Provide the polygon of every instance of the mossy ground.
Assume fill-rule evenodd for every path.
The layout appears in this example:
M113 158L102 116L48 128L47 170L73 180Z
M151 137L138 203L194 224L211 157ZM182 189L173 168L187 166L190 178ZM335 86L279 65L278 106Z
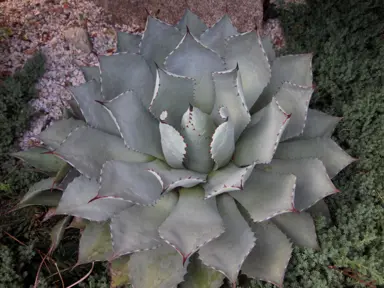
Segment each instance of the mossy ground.
M335 184L342 192L327 199L331 210L333 225L326 224L322 219L317 219L318 236L322 247L320 252L296 247L287 271L284 285L291 288L370 287L384 285L384 179L384 21L384 3L380 0L339 0L308 0L308 6L296 5L278 11L283 24L287 41L287 48L284 54L314 52L314 79L316 90L311 103L312 107L343 118L334 135L334 139L351 155L360 159L336 177ZM26 127L30 116L26 103L36 95L32 87L42 72L43 62L39 55L21 72L0 83L1 138L0 196L1 213L5 212L27 190L29 185L43 176L9 158L6 154L13 149L12 143ZM1 216L0 227L0 287L27 287L33 283L41 258L36 249L46 252L49 248L48 228L52 223L41 224L37 217L45 210L30 208ZM76 260L76 245L79 235L73 231L65 237L63 244L53 256L61 270L71 266ZM83 283L84 287L109 287L106 265L99 265L91 277ZM48 277L55 272L55 266L49 265L50 272L43 267L41 287L50 287L61 280L56 276ZM68 286L84 275L90 266L62 273L65 282ZM242 287L271 287L271 285L253 281L242 281ZM27 244L22 246L4 233L9 233ZM351 271L350 276L344 274Z

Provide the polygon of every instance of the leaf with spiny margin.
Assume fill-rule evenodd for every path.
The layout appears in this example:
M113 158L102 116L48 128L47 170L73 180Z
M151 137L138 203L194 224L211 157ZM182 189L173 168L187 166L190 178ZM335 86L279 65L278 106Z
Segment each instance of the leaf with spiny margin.
M221 169L212 172L208 175L208 179L206 183L202 185L205 191L205 198L209 198L223 193L232 191L243 190L245 183L251 174L253 169L255 165L254 164L244 167L238 167L231 162L227 165Z
M188 169L202 173L207 173L212 170L214 162L211 158L210 149L211 138L214 132L215 128L212 118L207 114L203 112L199 109L191 106L184 114L182 118L181 127L182 128L181 133L187 146L187 154L185 164Z
M291 174L286 174L267 172L256 168L254 169L242 191L231 192L230 195L238 201L248 212L254 222L259 222L264 221L276 215L294 210L294 194L296 182L296 177Z
M150 172L147 165L142 165L139 163L130 163L119 161L107 161L102 167L100 179L101 179L100 188L98 195L100 197L116 197L121 198L135 204L144 205L151 205L158 199L159 199L163 190L163 183L157 179L159 176Z
M175 128L168 124L160 122L159 127L161 139L161 144L163 153L167 164L174 168L178 168L180 169L184 168L183 163L184 157L186 153L186 145L183 138L180 134Z
M128 201L141 205L148 205L153 204L156 200L160 198L161 193L170 191L175 188L180 186L187 187L191 187L206 181L206 175L183 169L173 169L165 163L159 160L152 161L154 162L137 164L118 161L108 161L103 166L101 174L101 186L99 192L99 196L109 196L120 197Z
M204 199L204 190L198 186L191 188L183 188L179 190L179 200L172 212L159 228L160 237L177 250L182 255L184 263L190 255L196 251L201 247L219 236L224 232L223 220L217 210L215 197L208 201Z
M293 84L294 83L285 82L280 88L275 97L278 102L281 106L285 112L292 115L289 122L282 135L279 141L283 141L292 138L301 134L304 130L307 114L309 102L313 91L313 87L304 87Z
M33 205L37 205L54 207L58 204L63 193L59 188L54 185L55 178L48 178L40 181L32 185L29 190L19 202L16 208L18 209Z
M276 58L276 53L274 49L271 37L267 35L261 38L261 42L265 52L266 52L270 65Z
M136 34L118 31L117 34L117 52L139 53L139 46L141 41L142 35L140 34Z
M252 31L232 36L226 39L227 43L226 42L224 57L228 68L232 68L239 65L246 105L250 109L259 97L263 90L268 84L271 74L271 69L264 51L262 47L260 39L256 31Z
M352 163L355 159L351 157L334 141L330 138L312 138L314 139L292 141L281 143L279 144L275 154L273 158L280 159L293 159L316 158L320 159L323 163L327 170L327 172L330 178L334 177L342 170L347 166Z
M183 37L182 33L175 27L170 25L148 15L145 29L140 45L140 54L150 63L156 62L162 68L165 59L176 47Z
M87 124L95 128L114 135L120 135L119 131L116 125L111 117L107 111L98 103L96 101L102 101L101 91L101 87L100 83L93 80L90 81L85 83L78 86L72 86L70 90L78 104L81 110L82 114L86 120Z
M159 227L169 215L179 199L176 192L170 192L162 197L154 206L141 206L137 205L125 210L114 216L111 220L111 230L113 242L114 257L141 251L150 250L160 246L164 243L159 236L158 229Z
M292 250L292 246L289 240L274 224L269 221L258 223L253 223L251 226L256 238L256 244L251 252L246 259L241 269L243 273L252 278L269 282L281 287L283 282L285 271L291 256Z
M123 93L129 90L133 90L137 96L142 102L145 107L148 108L152 98L155 83L155 79L145 59L141 55L125 53L121 53L108 56L100 56L99 61L100 61L101 77L102 95L105 100L110 100Z
M180 130L180 125L182 117L188 107L194 100L194 86L195 84L193 79L180 76L170 73L160 68L157 68L155 89L151 104L149 108L153 115L160 119L160 116L163 111L167 111L168 115L166 122L174 127L178 130Z
M80 66L80 69L82 72L86 82L88 82L92 80L94 80L98 82L100 82L100 70L98 66Z
M127 91L110 101L103 103L104 107L109 111L117 126L125 143L130 149L151 155L157 158L163 159L158 122L143 105L136 95L133 91Z
M217 197L217 202L218 210L224 222L225 230L220 236L200 248L199 255L204 264L221 272L229 278L233 285L235 285L237 281L237 277L243 262L254 246L256 240L253 233L241 214L238 209L234 200L228 195L224 194Z
M321 216L325 217L328 222L332 222L331 216L330 213L328 206L324 200L325 199L322 199L305 211L310 213L312 217L317 217Z
M226 107L228 112L229 117L234 126L235 132L235 141L237 140L250 121L251 117L247 108L244 97L239 69L236 67L235 69L221 72L212 73L215 89L216 96L213 109L211 114L217 126L225 121L220 115L220 110L222 107Z
M153 161L154 157L148 155L139 153L129 149L125 146L123 140L119 137L105 133L96 129L84 126L76 129L71 134L66 140L54 153L66 161L78 170L82 174L89 178L98 178L103 164L109 160L119 160L132 163Z
M289 55L283 56L276 58L272 65L272 70L270 82L261 95L258 100L250 110L254 112L258 111L264 107L270 102L272 98L278 91L284 82L290 82L300 86L312 87L312 54L299 54L297 55Z
M204 45L213 50L217 52L219 55L224 56L225 48L225 39L231 36L239 34L237 30L233 25L229 16L226 14L217 22L210 28L209 28L200 36L200 40Z
M303 139L307 139L319 137L331 137L335 128L341 119L340 117L336 117L329 115L317 110L312 109L308 109L307 119L303 134L297 138Z
M53 124L49 126L38 135L38 138L46 145L53 149L58 149L63 142L68 136L71 132L77 128L85 125L85 122L71 118L67 119L63 119L53 122Z
M314 222L310 214L305 212L299 212L301 213L293 212L288 213L280 214L270 220L291 239L294 244L305 247L311 248L316 250L320 249L317 239L315 227Z
M228 164L231 160L233 153L235 149L235 137L234 132L235 134L234 126L231 119L227 119L227 121L219 125L216 129L212 137L211 148L212 159L215 161L214 170L216 170Z
M199 173L194 171L183 169L173 169L165 163L159 160L156 160L146 164L149 170L156 174L163 185L163 192L168 192L178 187L182 187L189 188L197 185L206 182L207 174Z
M205 23L195 14L188 9L186 9L183 16L182 17L179 22L175 25L182 33L186 33L187 31L187 27L195 37L199 38L202 33L207 30L207 27Z
M109 224L108 222L89 222L84 230L81 234L80 242L79 246L78 265L96 261L105 261L110 259L113 255L111 234Z
M204 112L210 114L213 108L215 95L211 72L224 70L224 62L215 52L204 46L193 36L189 33L186 33L182 40L171 54L165 59L164 66L171 72L177 74L194 78L196 80L195 93L195 99L194 103Z
M236 149L234 155L234 162L239 166L249 165L254 162L258 163L269 163L272 159L281 136L285 128L289 122L290 115L289 115L283 111L275 99L273 99L268 106L263 109L266 111L261 111L256 113L263 113L262 117L258 123L246 129L242 134L236 144Z
M21 160L41 171L53 176L58 172L65 163L60 159L54 155L50 154L42 154L49 151L46 149L39 147L33 147L26 150L13 153L10 154L11 156Z
M74 179L67 187L63 194L56 211L57 214L71 215L95 221L104 221L110 218L117 213L132 206L132 204L121 199L108 197L100 198L96 198L99 187L99 183L93 179L88 179L83 176L81 176Z
M263 169L267 169L265 170L280 173L289 173L293 174L297 177L296 181L295 198L295 208L302 211L313 205L318 201L327 196L338 192L330 179L322 162L318 159L307 159L287 160L273 159L268 165L259 165L258 168Z
M128 275L129 270L128 269L129 265L130 255L126 255L115 259L110 262L110 266L109 268L111 280L111 288L115 288L120 287L124 285L128 285L130 281Z
M176 287L178 283L183 282L183 277L186 272L186 267L183 266L182 260L176 251L170 246L165 243L162 246L156 249L132 254L130 258L130 262L128 264L128 277L133 287L140 287L163 288Z
M180 288L219 288L222 286L225 276L221 273L215 270L204 265L200 259L198 259L198 253L196 252L191 256L189 264L187 270L188 271L184 278L184 282L179 284Z
M65 230L67 227L72 217L68 216L66 216L57 223L52 229L50 233L51 243L51 245L49 251L51 253L56 250L60 243L63 238Z

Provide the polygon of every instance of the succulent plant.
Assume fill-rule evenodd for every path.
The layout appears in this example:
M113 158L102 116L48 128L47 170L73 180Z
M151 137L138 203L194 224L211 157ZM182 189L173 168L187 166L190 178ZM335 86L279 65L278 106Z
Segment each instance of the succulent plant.
M311 54L277 57L268 38L261 38L256 31L239 33L226 15L210 28L188 9L180 21L174 27L149 16L143 34L118 33L118 53L99 57L100 67L82 67L87 83L70 88L74 99L67 117L50 125L39 136L44 146L15 154L54 176L36 184L22 200L19 207L30 205L49 205L51 215L69 215L59 222L52 233L52 251L58 244L65 228L73 217L70 226L83 229L80 242L78 264L100 261L111 261L112 286L130 283L136 288L202 287L211 288L220 287L226 276L235 288L239 271L250 277L281 285L292 250L292 244L319 249L314 224L310 212L326 214L327 208L323 198L338 191L330 179L353 161L330 137L340 119L308 108L313 89L312 80Z

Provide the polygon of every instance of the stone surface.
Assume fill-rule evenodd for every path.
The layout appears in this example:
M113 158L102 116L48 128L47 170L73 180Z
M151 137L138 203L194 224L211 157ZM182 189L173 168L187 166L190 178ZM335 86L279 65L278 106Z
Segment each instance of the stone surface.
M78 49L86 53L91 53L92 49L92 47L91 43L89 39L88 33L86 29L79 27L71 27L64 31L63 34L66 40L72 45Z

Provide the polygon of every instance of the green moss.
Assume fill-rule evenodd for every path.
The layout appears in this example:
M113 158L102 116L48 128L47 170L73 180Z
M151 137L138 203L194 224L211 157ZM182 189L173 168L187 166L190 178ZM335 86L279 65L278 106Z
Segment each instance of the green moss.
M351 0L332 1L328 0L308 0L308 6L300 5L291 5L288 10L279 10L287 41L287 48L283 53L301 53L314 52L313 68L316 90L310 106L336 116L342 116L343 120L337 127L334 138L348 153L359 159L334 179L336 185L342 192L327 199L333 219L333 225L327 225L321 219L317 221L318 237L322 248L319 252L296 247L287 270L284 286L289 288L368 287L363 283L342 274L341 270L352 269L361 282L375 281L376 285L384 285L384 228L384 191L383 187L384 171L384 44L383 36L384 28L384 6L382 1L369 0L365 1ZM252 287L273 287L261 282L255 282ZM327 266L338 266L340 270L331 269Z

